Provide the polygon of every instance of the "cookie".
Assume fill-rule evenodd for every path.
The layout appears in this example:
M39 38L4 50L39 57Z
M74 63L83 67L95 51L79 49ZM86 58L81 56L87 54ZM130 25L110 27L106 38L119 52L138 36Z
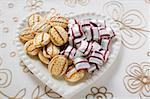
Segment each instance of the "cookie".
M49 23L44 20L42 20L42 21L34 24L32 28L34 31L39 32L48 32L50 30L51 26Z
M67 71L68 65L68 61L66 57L62 55L56 55L56 56L52 58L48 66L48 69L52 76L56 77L60 77L61 76Z
M33 39L28 41L27 41L24 46L24 49L26 53L32 56L34 56L38 54L40 50L40 49L35 47L33 44Z
M42 16L40 14L36 13L33 14L28 17L28 26L31 27L42 20Z
M41 50L38 54L38 56L42 63L47 64L49 64L50 61L49 58L47 58L44 56L42 51Z
M62 16L54 16L50 19L49 23L50 21L51 26L60 26L64 28L66 28L68 25L68 19Z
M79 81L83 79L86 73L86 70L82 69L77 71L74 67L75 66L70 66L72 67L69 67L65 75L64 76L64 77L66 81L74 83Z
M50 35L47 33L40 33L36 35L34 39L34 43L33 41L35 47L42 47L46 45L50 42Z
M68 40L68 34L65 29L59 26L55 26L49 30L51 31L49 32L52 43L56 45L57 46L61 46L65 44Z
M35 34L34 35L34 30L33 32L30 28L26 28L24 29L19 33L19 37L22 42L25 42L30 40L34 38Z
M59 54L60 50L59 47L58 47L51 43L48 44L48 45L43 48L43 55L48 58L50 58L54 57L54 56Z

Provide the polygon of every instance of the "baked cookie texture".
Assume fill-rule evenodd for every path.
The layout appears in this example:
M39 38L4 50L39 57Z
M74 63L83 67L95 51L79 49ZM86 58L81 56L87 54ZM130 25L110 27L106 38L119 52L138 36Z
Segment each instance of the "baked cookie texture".
M41 47L42 47L46 45L50 42L50 35L47 33L41 33L37 34L34 38L34 42L33 42L35 47L38 47L36 48Z
M50 59L44 56L42 51L41 50L38 54L38 56L42 63L47 64L49 64L50 60Z
M65 73L64 77L66 81L71 82L73 83L78 82L83 79L86 73L86 70L82 69L77 71L74 67L75 66L70 66L66 73Z
M28 19L28 26L31 27L42 20L42 16L38 13L33 13L35 14L31 14L28 18L27 21Z
M60 48L56 46L52 43L51 42L43 48L43 55L48 58L50 58L54 57L54 56L59 54L60 52Z
M25 43L25 42L30 40L34 38L35 34L35 32L30 28L26 28L24 29L19 33L19 37L22 42Z
M31 40L29 40L29 41L25 43L24 47L24 51L29 55L34 56L38 54L40 50L40 49L35 47L33 43L33 39Z
M50 18L49 22L51 26L60 26L64 28L66 28L68 25L68 19L66 17L60 16L55 16L51 18Z
M67 70L68 66L68 60L65 56L61 55L56 55L56 56L52 58L48 66L48 69L52 76L59 77L63 76Z
M66 42L67 44L68 38L68 33L67 32L63 27L59 26L53 26L55 27L51 28L49 32L52 43L56 45L57 46L61 46L65 44Z

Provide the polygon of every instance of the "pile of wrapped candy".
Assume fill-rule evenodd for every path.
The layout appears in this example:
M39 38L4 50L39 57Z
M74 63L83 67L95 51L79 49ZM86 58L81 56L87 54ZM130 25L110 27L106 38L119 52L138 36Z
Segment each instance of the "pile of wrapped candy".
M79 21L76 19L70 19L69 22L68 27L69 27L68 31L69 39L69 44L66 49L61 52L61 54L62 54L73 60L75 65L76 70L85 69L87 69L89 73L97 69L99 70L102 65L107 62L109 54L110 54L110 45L112 41L112 40L115 36L115 34L112 28L107 26L105 20L88 19L80 21Z

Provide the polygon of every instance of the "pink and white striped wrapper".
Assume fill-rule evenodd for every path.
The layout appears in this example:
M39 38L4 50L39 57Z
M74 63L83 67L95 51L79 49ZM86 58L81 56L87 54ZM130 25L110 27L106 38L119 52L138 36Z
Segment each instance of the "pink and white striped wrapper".
M101 50L100 53L102 53L103 57L103 61L106 62L108 60L109 54L110 53L109 50Z
M100 65L100 66L103 65L104 62L103 57L103 53L102 53L99 51L93 51L91 55L90 54L88 61L89 59L89 63Z
M94 64L90 64L90 68L88 68L88 72L91 73L97 69L96 65Z
M76 70L85 69L91 68L90 67L90 65L87 59L82 57L77 57L77 58L73 60L73 61L75 65Z
M92 51L99 51L103 48L102 47L98 42L94 41L92 44Z
M109 50L109 49L111 42L111 38L107 39L100 39L102 40L98 43L101 45L104 50Z
M78 49L79 51L83 53L84 56L88 56L92 50L92 42L82 41L81 40L81 44L79 48Z
M106 38L112 38L116 35L111 27L105 27L107 28L100 30L99 28L100 39L103 38L101 39Z
M91 19L93 20L90 19L88 20L84 20L80 22L82 26L83 30L84 31L87 38L87 41L96 40L97 41L98 40L100 35L99 34L99 30L105 29L106 27L104 19L103 21L101 20Z
M62 54L71 59L74 59L75 55L77 51L76 49L69 45L65 50L63 50L61 54Z

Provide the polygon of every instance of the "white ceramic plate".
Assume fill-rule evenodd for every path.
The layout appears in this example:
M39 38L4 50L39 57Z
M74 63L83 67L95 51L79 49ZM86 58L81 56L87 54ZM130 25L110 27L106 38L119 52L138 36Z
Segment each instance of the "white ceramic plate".
M121 38L118 28L117 30L117 25L115 23L112 19L105 17L107 16L103 16L93 13L85 13L83 14L68 16L70 18L76 18L80 20L85 19L91 18L92 19L97 19L106 20L106 23L109 27L110 25L115 32L116 34L115 40L111 45L111 54L109 55L109 59L106 64L102 67L100 71L99 71L89 79L83 81L75 85L71 85L66 82L67 81L61 80L57 80L52 77L49 73L47 69L40 61L29 57L24 51L23 48L23 43L20 42L18 35L19 35L19 31L23 28L24 28L27 23L25 19L22 23L21 22L19 29L18 27L18 31L16 39L16 44L18 51L19 55L25 64L34 74L37 78L38 78L45 84L51 88L59 94L63 96L63 97L68 99L70 97L76 94L88 86L93 83L97 80L101 78L101 77L112 65L115 60L116 60L120 50L121 46L121 41L120 36ZM42 13L47 13L45 12L39 12Z

